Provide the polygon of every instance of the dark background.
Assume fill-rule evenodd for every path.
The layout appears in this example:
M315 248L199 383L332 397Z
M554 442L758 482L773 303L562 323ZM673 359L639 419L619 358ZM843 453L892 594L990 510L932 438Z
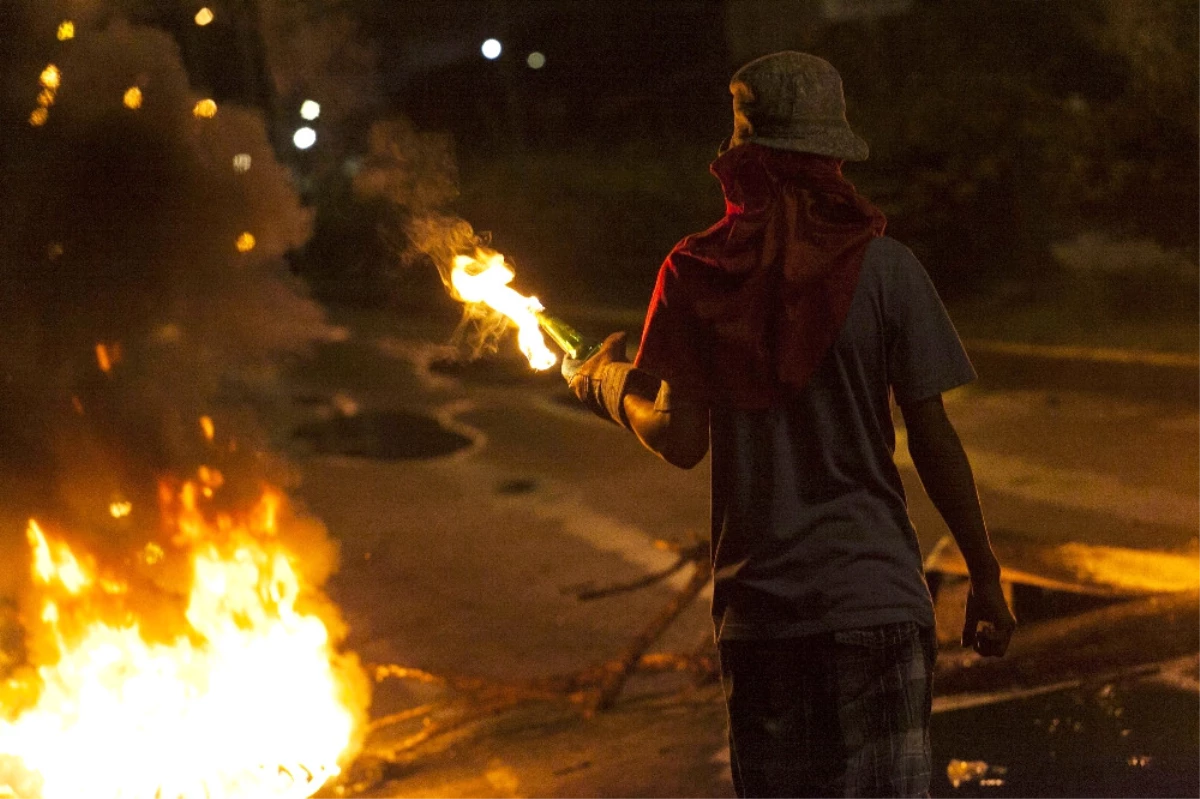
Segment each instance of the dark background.
M663 254L683 235L711 224L721 213L719 188L706 169L729 126L728 78L740 63L785 47L829 58L843 74L851 123L872 145L870 161L847 166L847 175L889 214L890 232L917 251L948 301L969 300L999 314L1050 305L1077 330L1165 316L1189 320L1196 314L1197 190L1197 3L1186 0L1059 0L1044 2L953 0L659 0L655 2L568 0L226 0L212 3L217 19L205 28L192 22L196 4L160 0L114 0L90 5L93 28L119 16L165 30L175 39L196 92L262 109L277 156L291 167L305 202L317 210L313 237L290 256L293 266L327 302L414 311L440 300L433 273L405 251L404 220L432 209L466 218L517 266L520 284L549 303L636 306L644 302ZM355 191L356 174L372 161L372 124L403 119L411 133L401 145L410 184L444 183L433 196ZM322 102L318 145L301 153L289 143L302 98ZM33 43L11 39L7 57L13 67L41 57ZM481 57L480 43L493 36L505 47L494 62ZM546 55L545 67L534 71L524 61L534 49ZM423 158L431 146L445 157Z

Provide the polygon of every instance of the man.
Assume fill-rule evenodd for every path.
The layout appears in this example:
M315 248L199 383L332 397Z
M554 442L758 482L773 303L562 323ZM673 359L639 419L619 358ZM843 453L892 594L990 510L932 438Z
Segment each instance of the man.
M731 79L735 128L712 167L726 194L726 215L716 226L680 241L660 269L636 361L626 362L624 334L613 334L589 360L563 362L571 390L595 412L631 430L645 446L673 465L691 469L712 448L712 512L713 616L730 719L731 765L738 796L927 795L931 771L928 729L936 642L932 606L897 467L890 401L893 396L904 418L912 460L929 495L951 530L968 565L971 587L961 641L985 656L1002 656L1014 630L966 455L944 409L940 394L974 379L974 371L924 269L908 249L883 234L885 217L841 176L842 161L866 159L869 149L847 124L841 78L830 64L806 53L782 52L750 62Z

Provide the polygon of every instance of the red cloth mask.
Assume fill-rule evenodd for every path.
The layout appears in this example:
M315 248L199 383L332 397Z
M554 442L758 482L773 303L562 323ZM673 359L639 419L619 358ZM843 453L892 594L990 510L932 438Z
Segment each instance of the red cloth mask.
M663 268L674 270L704 337L711 402L748 409L768 407L788 391L802 389L840 333L853 300L866 246L885 231L886 217L841 175L841 160L746 143L726 151L710 167L724 187L726 216L709 230L685 238L669 254Z

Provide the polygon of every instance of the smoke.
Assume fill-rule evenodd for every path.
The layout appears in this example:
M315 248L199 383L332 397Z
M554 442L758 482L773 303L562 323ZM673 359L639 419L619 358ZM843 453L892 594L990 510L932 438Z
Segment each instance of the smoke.
M258 112L223 104L211 119L193 114L197 102L174 41L163 32L118 21L96 30L79 23L75 38L60 43L41 11L29 11L23 25L4 33L16 43L0 97L0 118L8 123L0 150L0 308L0 556L0 594L11 595L28 572L25 524L30 517L65 531L102 562L121 562L160 531L158 484L163 477L188 478L205 464L226 476L214 503L244 507L265 483L288 483L288 466L269 452L269 436L255 410L278 399L281 358L340 335L289 272L283 255L307 240L311 222L283 166L276 161ZM336 550L320 524L293 516L280 535L308 548L303 564L316 586L336 564ZM52 63L61 79L40 126L25 122L39 105L39 76ZM116 500L131 502L132 514L115 519L108 506ZM140 105L124 101L134 87L140 92ZM200 417L212 420L213 436L207 437Z
M395 229L382 230L381 234L392 245L403 268L437 270L444 288L451 297L461 301L453 289L450 276L455 257L461 255L491 254L490 235L477 233L467 221L446 211L445 207L458 196L457 168L451 138L444 134L417 132L408 120L399 118L374 123L369 134L369 152L354 180L354 189L359 198L382 199L401 212L394 216L400 220ZM507 317L480 303L463 303L461 322L452 335L450 345L465 358L474 359L498 350L501 342L515 327Z

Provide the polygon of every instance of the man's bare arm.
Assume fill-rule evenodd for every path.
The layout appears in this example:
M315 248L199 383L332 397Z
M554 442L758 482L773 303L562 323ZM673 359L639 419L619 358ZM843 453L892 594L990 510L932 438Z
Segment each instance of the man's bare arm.
M623 399L624 409L632 430L644 446L672 465L689 470L699 463L707 453L709 446L709 415L706 407L683 398L671 398L671 390L667 384L660 381L656 395L652 398L635 390L626 393Z
M927 493L949 528L966 562L971 582L971 588L962 640L964 646L973 646L983 655L1002 655L1007 647L1016 623L1003 596L1000 580L1000 567L991 546L970 464L957 433L946 414L940 395L900 406L908 435L908 445L913 462ZM980 622L991 626L980 630Z
M690 469L702 460L709 447L709 419L707 407L684 396L673 395L669 385L646 372L631 366L625 355L625 333L615 333L607 338L597 352L584 362L563 359L563 373L573 393L598 415L631 430L645 447L676 467Z

